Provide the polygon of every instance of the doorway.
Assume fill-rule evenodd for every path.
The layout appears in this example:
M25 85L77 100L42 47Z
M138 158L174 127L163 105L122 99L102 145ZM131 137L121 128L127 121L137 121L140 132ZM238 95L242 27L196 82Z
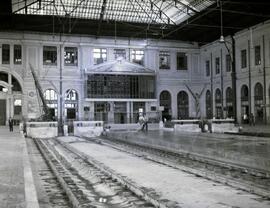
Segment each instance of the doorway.
M0 99L0 125L5 125L6 123L6 100L2 99Z

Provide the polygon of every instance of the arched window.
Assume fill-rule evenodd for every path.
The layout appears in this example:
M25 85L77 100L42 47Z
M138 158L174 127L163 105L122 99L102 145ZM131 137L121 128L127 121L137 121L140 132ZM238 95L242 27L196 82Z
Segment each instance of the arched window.
M227 117L232 118L234 116L233 113L233 92L231 87L228 87L226 90L226 107Z
M180 91L177 96L177 100L178 114L178 119L188 119L189 117L189 101L188 94L184 91Z
M66 119L75 119L77 118L78 106L78 95L77 91L73 89L70 89L66 91L65 96L65 113Z
M171 94L167 91L162 91L160 95L160 106L164 106L164 110L162 112L162 120L164 120L164 118L168 120L172 119L171 118Z
M12 91L21 92L22 90L21 86L18 81L13 75L12 78Z
M222 98L221 91L220 89L216 89L215 94L215 102L216 118L222 118Z
M58 100L58 96L55 90L51 89L46 89L44 93L44 97L46 101L47 105L49 108L50 114L56 118L57 116L58 101L56 100Z
M205 107L206 105L206 117L209 118L207 119L212 118L212 108L211 110L212 106L212 102L211 104L212 101L211 94L210 90L207 90L206 92L206 96L205 100L206 104Z
M242 85L241 90L241 113L242 123L248 123L249 117L249 90L247 86L248 85Z
M264 115L263 106L262 108L263 100L263 87L261 83L256 83L255 87L254 88L254 114L256 123L260 123L263 122Z

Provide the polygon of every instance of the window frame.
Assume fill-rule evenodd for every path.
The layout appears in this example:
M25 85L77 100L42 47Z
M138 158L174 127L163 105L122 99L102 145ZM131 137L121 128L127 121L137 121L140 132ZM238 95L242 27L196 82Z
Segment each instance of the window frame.
M215 60L215 72L216 76L218 74L220 74L220 57L216 57Z
M67 47L64 47L64 65L67 66L78 66L78 47L69 46L65 46ZM74 57L73 59L71 58L68 59L66 56L67 56L67 53L72 54L70 53L74 53ZM67 59L72 61L74 62L68 63L67 63Z
M187 53L183 52L177 52L176 57L176 70L179 71L187 71L188 69L188 58ZM180 58L183 58L183 62L180 66Z
M93 48L93 61L94 65L96 65L104 63L107 61L108 54L106 53L108 53L107 48ZM95 55L99 55L99 57L95 57ZM102 62L100 62L97 60L102 60ZM102 56L105 55L105 58Z
M22 46L18 44L16 44L13 46L14 58L13 56L13 61L15 65L21 65L22 63Z
M144 66L145 51L142 49L132 49L131 54L131 61L136 64L138 64ZM138 56L142 56L142 58L140 59L135 58Z
M260 45L256 45L254 48L254 62L255 66L257 66L261 65L261 46Z
M2 44L2 64L10 64L10 44ZM7 47L7 48L4 47L8 46ZM7 59L4 59L5 58Z
M241 67L242 69L247 68L247 49L244 49L240 51L240 53L241 59L240 57L241 63Z
M231 72L232 68L231 55L230 54L226 54L225 58L226 60L226 72Z
M206 60L205 63L206 76L209 77L211 73L210 72L210 60Z
M126 50L126 49L119 48L115 48L114 51L114 57L116 61L119 57L121 57L126 60L126 55L127 57L126 53L127 55ZM117 53L118 50L118 52L121 51L121 53ZM123 55L125 56L122 56Z
M43 65L48 66L57 66L57 55L58 57L57 50L57 46L52 46L44 45L43 48ZM50 60L50 58L54 58L51 61L53 62L47 62L45 61ZM52 57L47 57L47 60L46 57L44 56L48 55ZM49 50L44 50L46 49L51 49ZM50 52L51 54L48 53ZM55 50L52 50L53 49Z
M159 54L159 69L164 70L170 70L171 66L170 55L170 51L160 51ZM161 61L162 63L161 58L163 58L166 57L167 59L167 61L164 61L168 63L162 65L161 63Z

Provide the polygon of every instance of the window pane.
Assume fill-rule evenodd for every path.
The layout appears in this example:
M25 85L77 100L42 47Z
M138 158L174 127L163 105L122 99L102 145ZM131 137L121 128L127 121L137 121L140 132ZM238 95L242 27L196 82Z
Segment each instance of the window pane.
M65 47L64 56L65 61L65 65L68 65L77 66L78 62L78 52L76 47Z
M43 49L43 64L46 65L56 65L57 63L57 47L55 46L44 46Z
M241 50L241 68L246 68L247 66L247 56L246 58L247 54L246 50Z
M188 69L187 62L187 55L184 53L180 53L182 52L178 53L177 54L177 70L186 70Z
M21 64L22 62L22 52L21 45L14 45L14 64Z
M226 57L226 71L229 72L231 71L231 58L229 54L227 54Z
M126 59L126 50L124 49L114 49L114 50L115 59L119 59L117 58L121 57L125 59Z
M255 46L255 65L260 65L261 63L261 59L260 46Z
M159 55L159 69L170 69L170 53L167 51L161 51Z
M217 74L221 73L220 72L220 58L219 57L215 59L216 73Z
M10 62L10 46L7 44L3 44L2 47L2 64L9 64Z
M105 49L97 49L97 48L93 50L94 62L95 66L97 64L100 64L107 61L107 50Z
M132 52L132 62L135 63L142 65L144 64L144 51L142 50L133 49Z
M205 68L206 66L206 76L210 76L210 62L208 59L206 62Z

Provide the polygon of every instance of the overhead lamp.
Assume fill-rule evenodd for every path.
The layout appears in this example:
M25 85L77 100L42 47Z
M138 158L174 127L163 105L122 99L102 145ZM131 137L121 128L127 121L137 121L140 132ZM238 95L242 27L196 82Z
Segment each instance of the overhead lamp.
M220 43L224 43L225 41L224 37L225 36L221 35L219 41Z
M4 93L8 92L8 88L2 88L2 90Z

